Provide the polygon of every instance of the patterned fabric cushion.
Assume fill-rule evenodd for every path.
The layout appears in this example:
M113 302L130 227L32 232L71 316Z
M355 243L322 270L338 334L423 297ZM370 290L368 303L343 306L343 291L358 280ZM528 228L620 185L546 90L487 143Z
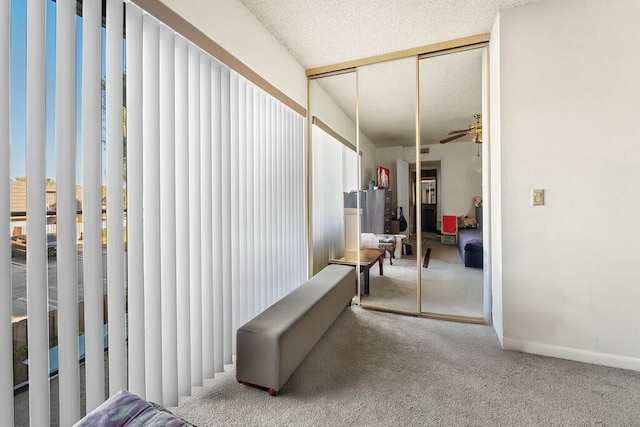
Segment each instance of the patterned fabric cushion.
M87 415L75 425L76 427L87 426L121 427L124 426L165 426L176 427L193 426L164 409L158 410L150 403L136 395L125 390L121 390Z

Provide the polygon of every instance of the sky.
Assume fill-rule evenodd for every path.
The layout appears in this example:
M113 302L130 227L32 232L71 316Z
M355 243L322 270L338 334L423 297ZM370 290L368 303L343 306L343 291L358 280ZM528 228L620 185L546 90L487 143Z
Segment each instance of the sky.
M10 173L12 178L26 175L26 147L25 134L27 125L26 120L26 23L27 15L26 6L27 2L23 0L11 0L11 66L10 70L11 88L11 169ZM55 33L56 8L55 3L51 0L47 2L46 19L46 101L46 176L55 180L56 171L55 132ZM77 141L81 141L81 117L82 107L81 103L82 45L82 19L76 16L76 111L77 121L76 125ZM76 182L81 186L82 168L82 159L81 144L77 143ZM105 72L104 50L105 34L103 27L102 34L102 49L103 55L102 76L104 80Z

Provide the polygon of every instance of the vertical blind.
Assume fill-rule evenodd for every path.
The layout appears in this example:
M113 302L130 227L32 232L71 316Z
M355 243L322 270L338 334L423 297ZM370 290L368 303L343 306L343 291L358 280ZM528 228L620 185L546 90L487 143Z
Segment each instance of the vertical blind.
M10 82L9 78L10 68L10 0L0 0L0 224L10 224L10 189L9 185L10 177ZM13 358L12 353L13 343L11 322L12 314L12 302L11 251L9 236L4 233L0 238L0 283L4 284L0 289L0 366L3 371L0 375L0 413L4 414L4 420L10 425L14 425L13 408L13 375L8 372L8 367L13 365Z
M326 266L330 258L338 258L343 256L345 244L344 215L344 193L358 188L357 177L357 156L355 152L316 125L312 125L312 234L313 256L313 270L314 274Z
M75 189L76 155L75 62L75 15L76 5L74 0L57 0L56 31L55 128L57 199L56 214L57 230L57 274L59 379L59 394L67 397L59 405L60 423L65 426L80 417L79 368L77 361L78 311L77 306L78 280L76 236L76 193Z
M46 5L44 1L30 0L27 4L26 85L26 121L30 125L26 127L27 183L27 208L28 214L26 227L29 235L29 244L27 252L27 274L26 278L27 298L27 311L29 319L29 333L27 342L29 351L29 414L32 425L49 425L49 395L48 350L49 346L47 261L46 234L46 198L44 185L45 177L46 132L45 127L45 88L46 46L45 23Z
M86 407L89 411L99 405L104 399L106 382L103 373L105 369L104 347L103 284L102 236L102 185L101 174L94 172L101 170L102 160L102 145L96 142L101 140L101 51L95 48L101 44L101 8L90 2L84 2L83 6L82 61L82 96L81 100L82 110L82 175L83 197L82 205L83 221L83 263L85 338Z
M78 334L84 335L87 413L121 389L128 389L149 400L168 406L178 406L178 399L233 362L236 329L307 279L303 135L305 119L135 6L118 0L106 1L106 26L103 37L101 2L83 2L81 28L76 28L76 0L56 1L55 100L57 279L57 348L59 359L59 402L49 401L49 304L45 183L47 157L45 104L47 39L45 28L46 0L27 0L26 96L27 222L27 283L29 414L31 425L50 425L50 406L59 405L61 426L74 424L82 415ZM10 27L10 0L0 0L0 221L10 227L10 118L19 112L11 109L9 75L11 58ZM0 304L0 404L6 417L12 416L11 297L11 286L3 286ZM0 242L0 273L3 284L11 283L11 249L7 235ZM78 215L77 186L82 187L82 215ZM80 329L79 303L84 301L84 330ZM105 367L105 332L108 336L108 359ZM81 246L77 238L78 223L82 231ZM101 137L103 114L106 139ZM81 164L81 180L75 177ZM105 44L104 64L100 51ZM101 90L102 69L106 76ZM106 280L102 275L106 259Z

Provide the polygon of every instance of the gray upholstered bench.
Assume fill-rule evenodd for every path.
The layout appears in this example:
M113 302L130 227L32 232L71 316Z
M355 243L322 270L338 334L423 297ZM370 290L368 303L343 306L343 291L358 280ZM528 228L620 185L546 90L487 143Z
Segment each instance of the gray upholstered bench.
M236 366L236 378L238 382L268 390L271 395L277 395L281 388L298 366L355 295L355 269L349 266L337 265L329 265L299 287L275 303L253 319L237 330Z

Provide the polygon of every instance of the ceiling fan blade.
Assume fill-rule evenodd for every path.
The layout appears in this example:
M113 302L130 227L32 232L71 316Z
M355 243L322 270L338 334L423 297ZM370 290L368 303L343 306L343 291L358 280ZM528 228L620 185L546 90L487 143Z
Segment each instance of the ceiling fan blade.
M456 130L449 132L449 135L452 135L458 133L465 133L469 131L469 129L464 129L466 130Z
M466 135L466 133L462 134L461 134L444 139L439 142L443 144L449 142L462 137Z

